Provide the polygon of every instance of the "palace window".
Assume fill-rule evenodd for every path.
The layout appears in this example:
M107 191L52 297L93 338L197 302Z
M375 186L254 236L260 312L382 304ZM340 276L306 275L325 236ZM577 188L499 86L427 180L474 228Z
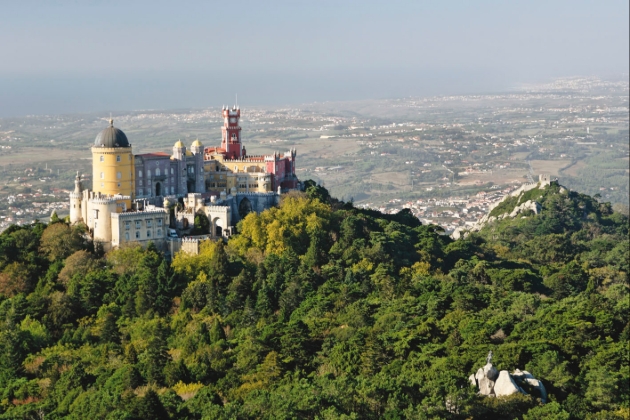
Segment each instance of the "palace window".
M157 235L158 237L162 235L162 233L161 229L157 229Z
M119 162L121 161L121 156L119 155L116 156L116 161Z
M125 232L125 240L128 241L130 240L130 237L129 232Z
M116 175L117 179L121 179L122 177L122 176L121 172L117 172L117 173Z
M150 177L151 177L151 170L147 170L147 176Z
M146 225L147 227L151 227L152 225L152 220L148 219L150 220L146 220Z
M136 220L135 223L135 225L136 229L140 229L141 227L141 222L140 220Z
M170 170L171 175L175 174L174 173L174 169L172 167Z
M102 187L104 187L104 183L102 181L101 186Z
M157 219L157 226L162 226L162 224L163 220L161 219Z
M117 183L117 187L121 187L121 183Z
M100 178L103 179L104 179L104 172L101 172L100 174Z
M143 172L142 171L138 171L138 175L140 179L141 178L143 177Z
M140 233L141 232L137 231L135 233L135 238L138 239L140 238Z
M139 188L138 191L138 195L141 195L139 196L143 195L144 191L143 188Z
M125 221L125 230L130 230L130 221Z
M148 229L146 234L149 239L151 236L151 231L149 230Z
M101 161L99 162L104 162L104 156L101 155L99 160Z
M97 222L94 222L94 228L96 231L98 224Z
M156 176L160 176L161 174L161 172L159 168L156 168L155 172Z
M100 212L96 209L94 209L93 212L93 219L98 219L98 212Z

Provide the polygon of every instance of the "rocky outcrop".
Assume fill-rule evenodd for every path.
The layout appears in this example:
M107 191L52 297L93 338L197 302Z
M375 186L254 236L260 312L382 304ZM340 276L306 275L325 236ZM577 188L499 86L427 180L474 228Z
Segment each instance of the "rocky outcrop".
M542 382L535 378L531 373L517 369L511 374L506 370L499 371L491 364L492 354L490 351L487 360L487 364L482 368L478 369L476 373L468 377L469 381L473 386L477 386L481 395L497 397L512 395L518 393L527 395L531 394L535 397L540 399L542 403L546 403L547 397L546 390Z
M542 206L537 202L530 200L528 200L520 205L514 208L514 209L509 215L509 217L513 218L515 217L526 210L530 210L534 212L534 214L538 214L542 211Z
M547 393L543 383L539 380L533 377L533 375L527 371L523 371L516 369L512 374L512 376L522 389L523 388L529 389L532 394L537 397L540 398L543 403L545 403L547 399Z
M516 383L512 377L507 370L503 370L499 372L499 376L496 382L493 390L495 396L508 396L519 392L525 394L525 393Z
M513 218L517 216L521 213L527 210L531 210L535 214L539 214L542 210L541 204L533 200L529 200L516 206L511 212L507 213L508 212L495 216L490 216L493 210L500 204L511 197L521 197L521 195L527 191L537 188L544 189L548 184L541 185L537 183L527 184L505 196L500 200L494 203L488 208L488 212L472 227L461 227L456 229L450 236L454 239L466 238L470 232L478 232L486 225L508 217Z

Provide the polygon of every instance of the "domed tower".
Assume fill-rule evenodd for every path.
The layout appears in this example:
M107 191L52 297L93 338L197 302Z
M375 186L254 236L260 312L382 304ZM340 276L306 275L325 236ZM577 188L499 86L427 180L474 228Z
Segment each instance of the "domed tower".
M93 192L100 193L106 195L121 195L130 197L129 203L127 203L127 208L131 208L131 201L135 196L135 189L134 158L131 145L126 136L121 130L113 126L113 119L109 120L110 125L99 133L92 148L93 164Z
M188 194L187 183L187 176L186 153L186 148L184 144L179 140L173 145L173 152L172 159L177 160L177 173L178 171L177 180L177 194Z
M202 143L197 139L192 143L191 148L191 152L194 157L195 177L195 193L202 193L206 192L205 189L204 168L203 166L204 162L203 159L204 151L204 147Z
M70 203L70 221L72 225L82 220L82 209L81 211L82 203L82 189L80 176L78 170L75 180L75 186L73 192L69 193Z

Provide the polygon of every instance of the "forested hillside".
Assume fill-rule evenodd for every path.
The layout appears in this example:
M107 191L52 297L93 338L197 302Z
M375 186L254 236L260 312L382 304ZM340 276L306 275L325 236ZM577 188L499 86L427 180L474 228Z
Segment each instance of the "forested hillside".
M357 208L330 198L326 190L307 181L307 192L285 195L280 206L258 215L248 214L228 244L207 242L198 256L178 254L170 265L154 248L126 247L104 255L83 239L82 230L59 221L9 228L0 235L0 419L255 419L629 419L628 219L604 203L553 184L535 198L542 206L541 214L524 213L495 222L464 240L453 241L432 226L424 226L406 210L392 216ZM550 401L543 405L533 397L517 394L504 398L482 397L466 379L482 365L490 349L497 369L527 369L546 386Z

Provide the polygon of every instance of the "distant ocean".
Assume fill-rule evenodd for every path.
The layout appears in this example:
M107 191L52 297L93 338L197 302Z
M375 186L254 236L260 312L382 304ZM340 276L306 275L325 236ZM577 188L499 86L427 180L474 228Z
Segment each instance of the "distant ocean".
M210 72L121 74L92 76L63 74L38 76L34 75L0 75L0 118L45 114L85 113L149 109L200 108L232 103L237 93L241 104L256 105L291 105L319 101L336 101L458 94L487 93L504 91L522 80L504 80L498 75L480 71L396 71L359 70L353 71L292 73L262 72L221 73L217 71Z

